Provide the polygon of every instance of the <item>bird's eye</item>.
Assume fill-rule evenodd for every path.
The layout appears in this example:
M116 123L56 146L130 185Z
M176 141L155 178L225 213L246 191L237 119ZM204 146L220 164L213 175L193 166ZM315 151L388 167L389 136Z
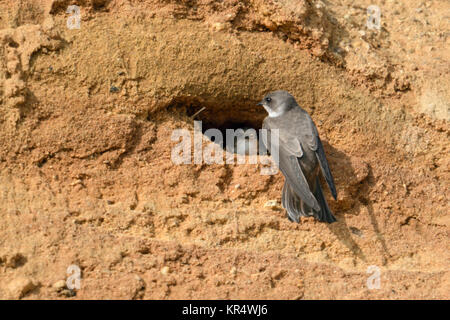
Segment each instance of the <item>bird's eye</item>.
M265 98L266 102L271 102L271 98L270 97L266 97L268 98Z

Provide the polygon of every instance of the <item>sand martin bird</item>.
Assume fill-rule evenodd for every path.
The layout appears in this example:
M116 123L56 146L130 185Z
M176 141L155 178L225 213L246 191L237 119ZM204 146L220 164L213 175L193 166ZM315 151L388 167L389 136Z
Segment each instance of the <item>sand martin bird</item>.
M285 177L285 181L282 192L282 205L287 211L288 216L291 221L299 222L301 216L312 216L321 221L331 223L337 221L330 210L324 197L319 181L319 172L321 171L331 191L332 196L336 199L337 195L334 182L317 129L309 114L298 105L294 97L286 91L276 91L268 94L257 104L264 107L268 114L263 123L263 128L268 130L267 136L262 136L263 143L268 150L273 150L269 143L279 143L278 154L272 154L272 157L279 157L275 161ZM278 142L268 138L272 129L278 129L279 135Z

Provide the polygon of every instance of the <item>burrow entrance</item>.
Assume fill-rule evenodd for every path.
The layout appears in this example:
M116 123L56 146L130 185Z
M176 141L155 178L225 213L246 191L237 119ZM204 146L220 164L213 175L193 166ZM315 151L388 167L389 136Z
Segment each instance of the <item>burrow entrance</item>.
M185 115L193 121L201 121L201 131L210 141L215 142L214 136L210 136L211 129L216 129L221 132L223 139L222 147L225 151L227 143L227 129L231 129L235 131L237 137L235 141L235 153L240 154L248 154L250 145L250 139L256 139L256 152L259 152L263 147L260 140L259 131L261 129L263 120L267 115L265 111L262 107L256 105L256 102L252 101L233 105L214 104L201 102L199 100L190 98L186 99L181 98L173 101L167 108L168 111ZM242 128L242 132L236 131Z

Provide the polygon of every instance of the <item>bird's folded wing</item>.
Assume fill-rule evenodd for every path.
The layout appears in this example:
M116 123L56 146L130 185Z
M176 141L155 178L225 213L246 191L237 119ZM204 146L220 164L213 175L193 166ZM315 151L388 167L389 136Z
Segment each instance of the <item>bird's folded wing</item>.
M298 158L300 158L303 156L303 152L299 140L295 137L290 137L286 138L284 137L280 137L280 142L289 154L294 156Z
M321 170L330 189L331 193L335 200L337 199L337 193L333 177L330 170L326 157L324 149L318 133L317 129L311 119L311 127L312 135L311 139L308 144L310 148L314 151L319 162Z
M303 151L300 142L297 137L293 136L288 136L286 131L278 135L279 141L272 141L271 135L271 130L269 126L264 122L262 127L267 130L265 135L264 133L261 137L265 146L267 150L271 151L271 142L277 145L272 146L272 150L276 150L280 144L285 148L288 153L297 157L300 158L303 156Z
M299 160L296 156L291 154L281 145L279 151L279 167L286 179L289 184L293 190L307 205L315 210L320 210L319 204L312 193L310 189L306 178L302 170L300 165Z
M296 148L295 144L286 146L281 138L278 141L270 139L270 130L268 130L268 135L262 135L263 142L267 149L271 149L271 155L279 167L292 189L307 205L315 210L320 210L319 204L311 192L305 176L302 171L299 161L298 155L303 155L299 142L298 145L299 149L294 149ZM273 152L273 150L277 150L279 152ZM268 129L267 125L265 129Z

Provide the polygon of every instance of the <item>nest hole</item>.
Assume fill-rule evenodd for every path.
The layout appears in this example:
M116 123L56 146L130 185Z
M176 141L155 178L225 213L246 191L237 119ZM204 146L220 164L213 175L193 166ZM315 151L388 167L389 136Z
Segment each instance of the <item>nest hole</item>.
M227 144L232 143L234 146L234 153L239 154L253 154L253 151L259 152L262 147L259 135L263 120L266 115L265 111L254 102L243 103L236 105L206 104L194 99L187 101L182 99L173 102L167 107L170 111L185 115L194 121L200 121L202 134L209 140L218 144L225 150L227 149ZM220 132L222 139L216 139L215 133ZM254 142L256 150L250 147ZM231 138L233 142L230 142Z

